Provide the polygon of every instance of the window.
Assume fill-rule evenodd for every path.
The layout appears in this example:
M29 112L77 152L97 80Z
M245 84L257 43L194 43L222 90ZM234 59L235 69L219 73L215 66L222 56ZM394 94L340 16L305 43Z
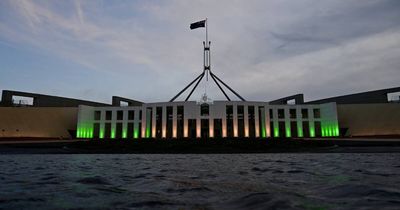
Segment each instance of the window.
M100 120L101 118L101 111L95 111L94 118L94 120Z
M209 114L209 105L205 103L203 103L200 108L201 110L201 116L208 116Z
M158 138L162 138L162 118L163 108L161 107L156 107L156 136L154 137Z
M106 120L111 120L112 118L112 111L106 111Z
M128 120L134 120L134 110L129 110L128 113Z
M314 118L320 118L320 109L313 109Z
M282 118L286 117L284 115L284 109L278 109L278 118L282 119Z
M244 121L244 106L239 105L238 107L237 105L237 131L238 137L244 137L244 128L245 130L244 126L245 122Z
M301 112L303 120L304 119L308 118L308 109L302 109Z
M232 137L234 136L233 127L233 106L231 105L227 105L226 108L226 118L227 122L226 126L227 137Z
M13 105L20 106L33 106L34 104L34 97L17 96L12 96L12 101Z
M120 106L125 107L129 106L129 103L125 101L120 101Z
M253 106L248 106L248 125L249 137L255 137L255 107Z
M178 138L182 138L184 135L184 107L182 106L178 106L177 109L177 136Z
M166 109L167 120L166 123L166 137L168 138L172 138L173 134L173 107L171 106L167 106Z
M388 102L399 102L400 100L400 92L390 92L392 93L387 93L387 96Z
M240 119L244 119L244 106L239 105L238 107L237 105L237 113L238 121Z
M117 120L123 120L123 111L117 111Z
M292 99L285 102L287 103L285 104L292 105L296 104L296 100L295 99Z
M296 109L290 109L290 118L292 119L296 119Z
M270 109L269 110L270 119L274 118L273 117L273 111L274 110Z
M231 105L227 105L226 108L226 113L227 119L233 119L233 106Z

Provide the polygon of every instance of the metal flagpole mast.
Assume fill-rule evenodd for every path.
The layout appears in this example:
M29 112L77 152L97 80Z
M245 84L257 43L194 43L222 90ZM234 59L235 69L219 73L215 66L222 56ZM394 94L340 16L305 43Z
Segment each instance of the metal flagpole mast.
M208 43L208 22L207 17L205 22L206 30L206 43Z
M206 43L204 47L206 47L208 46L208 53L206 53L206 48L204 50L204 54L207 55L207 61L208 71L206 72L205 71L206 76L206 81L204 86L205 90L205 93L203 94L207 95L207 89L208 81L209 69L210 69L209 64L209 53L208 36L208 20L206 17L205 21L206 35L205 43ZM204 65L206 66L206 63L205 61ZM206 67L205 68L204 66L205 70L206 71Z
M195 29L201 27L205 27L206 29L205 41L203 41L204 50L203 53L203 58L204 68L202 73L190 83L182 90L175 96L169 101L172 102L177 98L191 86L195 83L194 87L192 89L189 94L184 101L188 101L188 100L203 78L205 73L206 78L205 89L205 95L207 91L208 74L209 75L210 75L213 80L217 85L229 102L230 101L231 101L224 89L219 83L221 83L226 88L243 101L247 101L225 83L211 71L211 59L210 46L211 42L209 41L208 40L208 20L207 18L204 20L193 23L190 25L190 29Z

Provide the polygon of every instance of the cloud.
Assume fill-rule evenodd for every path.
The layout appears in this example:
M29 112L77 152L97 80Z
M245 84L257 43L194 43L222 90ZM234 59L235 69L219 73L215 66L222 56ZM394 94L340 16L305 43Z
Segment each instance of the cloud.
M0 41L23 49L27 48L81 65L83 70L93 72L92 83L80 84L93 95L114 94L150 101L168 100L198 74L202 71L202 41L204 34L203 29L189 30L189 23L208 17L212 54L212 70L246 98L253 100L263 100L276 98L303 91L309 98L323 97L334 94L343 94L372 89L384 88L398 84L400 80L393 76L399 67L399 35L400 3L395 0L366 0L361 3L356 0L351 0L344 2L333 0L323 1L309 0L293 1L289 0L275 1L254 0L248 1L186 1L180 0L160 1L134 1L120 2L98 1L39 1L12 0L0 2ZM212 90L208 90L213 97L223 98L214 85ZM98 84L106 81L112 83L108 89ZM67 69L60 67L56 72L63 74ZM88 92L82 91L77 97L86 97Z
M389 30L372 36L360 38L337 46L292 57L275 62L264 62L251 67L252 74L248 75L249 80L240 80L242 86L247 87L246 91L255 98L262 94L262 88L255 90L251 87L264 87L268 84L270 96L265 96L266 99L278 98L283 93L286 95L305 92L308 99L313 99L336 95L345 94L352 90L352 92L360 92L372 89L379 89L383 83L387 87L395 86L399 81L397 75L399 71L400 63L398 56L400 52L400 30ZM239 78L246 75L239 75ZM264 74L264 78L259 76ZM321 89L325 89L322 93Z

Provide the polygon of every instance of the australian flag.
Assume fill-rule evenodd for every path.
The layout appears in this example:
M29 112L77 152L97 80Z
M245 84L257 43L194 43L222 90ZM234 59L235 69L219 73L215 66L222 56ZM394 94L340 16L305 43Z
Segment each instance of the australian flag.
M200 21L190 24L190 28L191 30L202 27L205 27L205 24L206 20L201 20L203 21Z

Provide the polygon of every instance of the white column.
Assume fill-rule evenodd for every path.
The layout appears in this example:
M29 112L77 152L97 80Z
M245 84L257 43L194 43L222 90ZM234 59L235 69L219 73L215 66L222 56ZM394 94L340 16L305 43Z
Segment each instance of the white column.
M296 127L297 131L298 137L303 137L304 135L303 128L302 123L302 117L301 112L302 108L301 106L297 106L296 111L296 119L297 129ZM303 135L301 135L299 134L303 134Z
M254 106L254 112L255 128L255 137L260 137L259 126L259 108L258 106Z
M273 107L273 131L270 132L272 132L272 136L274 137L278 137L283 135L279 133L279 122L278 119L279 121L278 114L278 109L277 107ZM279 135L280 136L275 136L275 130L277 130Z
M143 128L139 128L139 109L133 109L134 111L134 117L133 121L134 119L133 124L134 122L133 127L133 138L138 138L136 137L135 136L136 131L140 131L138 130ZM138 137L140 138L139 135Z
M188 117L187 110L187 106L184 106L184 115L183 119L184 121L184 125L183 130L184 128L183 133L184 137L187 138L188 136Z
M155 138L156 138L156 106L152 107L152 137Z
M128 125L128 110L124 109L126 110L123 110L123 119L122 134L122 138L127 138L128 127L127 123Z
M223 110L224 110L224 114L223 112L221 119L222 117L222 137L226 138L227 136L227 120L226 109L226 105Z
M167 119L166 106L164 106L166 105L162 106L162 138L166 138L166 125Z
M285 132L284 136L287 137L291 137L292 136L291 131L291 125L290 110L291 106L285 106L284 110L285 128ZM287 132L288 132L291 134L288 136Z
M270 126L271 119L269 113L269 112L270 107L269 106L265 106L265 123L266 135L267 137L271 137L271 133Z
M313 110L314 107L313 106L309 106L307 107L308 111L309 125L309 129L310 137L315 137L315 122Z
M147 111L146 107L142 107L141 109L142 113L141 124L141 138L145 138L146 136L146 122L147 118L146 120Z
M235 103L233 106L233 125L234 137L238 137L238 123L237 110L237 106Z
M112 110L112 114L111 129L111 138L116 138L116 121L117 117L116 114L117 114L116 110Z
M212 138L214 137L214 120L211 116L208 120L209 120L209 137Z
M175 104L173 107L173 126L172 133L173 131L172 136L173 138L177 138L177 107Z
M200 115L199 112L196 116L196 136L197 138L201 138L201 122Z
M244 122L244 135L245 137L249 137L249 121L248 114L249 116L248 111L248 105L244 105L243 108L244 106L244 112L243 116Z
M100 123L99 127L100 126L99 130L100 128L99 138L104 138L105 136L105 114L106 110L101 110Z

